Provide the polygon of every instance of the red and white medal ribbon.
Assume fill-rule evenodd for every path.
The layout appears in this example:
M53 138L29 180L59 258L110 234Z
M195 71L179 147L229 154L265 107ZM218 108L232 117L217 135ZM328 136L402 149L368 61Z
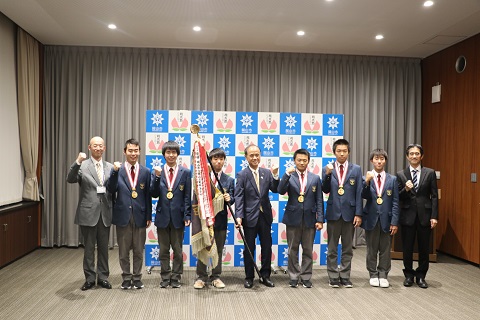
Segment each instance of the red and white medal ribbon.
M164 168L165 175L167 182L168 191L172 191L173 189L174 182L176 179L178 172L179 167L177 164L173 172L173 175L171 180L169 179L170 175L169 168L171 168L167 165L165 165Z
M336 161L335 163L335 168L339 182L339 186L343 188L345 179L347 175L348 167L344 164L343 163L344 170L342 178L340 175L340 171L339 166L340 166Z
M300 194L303 195L305 194L305 192L307 181L307 174L308 174L307 170L304 171L304 175L303 179L301 178L302 174L300 171L296 170L297 173L299 178L300 186Z
M380 198L383 193L383 192L385 185L385 181L386 175L382 175L381 173L381 179L380 177L381 183L381 188L378 184L378 174L376 171L372 171L374 172L374 181L377 192L377 197Z
M133 182L131 175L131 174L128 170L127 172L127 176L129 180L131 187L132 190L135 190L136 188L137 183L138 181L139 171L140 170L135 170L135 179ZM126 161L124 165L125 169L128 168L127 163ZM130 167L134 167L136 169L136 165L134 166L130 166ZM131 169L130 170L131 172Z

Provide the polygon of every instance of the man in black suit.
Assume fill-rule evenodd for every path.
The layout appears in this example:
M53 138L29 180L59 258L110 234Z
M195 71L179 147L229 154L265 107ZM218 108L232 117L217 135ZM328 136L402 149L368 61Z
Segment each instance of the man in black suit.
M435 170L421 166L421 161L424 155L424 151L421 145L417 144L412 144L406 147L406 155L409 165L406 169L397 173L399 187L400 209L400 220L403 250L404 274L405 275L404 286L409 287L413 285L415 276L418 287L426 289L428 285L425 279L429 266L429 251L431 230L438 224L438 193ZM417 237L419 259L418 259L418 269L413 270L413 252L415 241L415 237Z
M238 225L243 227L246 243L254 256L255 252L255 241L257 234L259 235L261 250L261 267L260 271L261 277L260 282L268 287L274 287L274 283L270 280L272 247L271 226L273 221L272 208L269 197L269 189L276 194L279 182L278 178L278 166L273 167L271 172L269 169L259 167L261 157L259 147L255 145L250 145L245 148L245 156L250 166L237 173L237 181L235 189L235 209ZM244 249L245 279L244 288L253 288L254 270L254 263L249 254Z

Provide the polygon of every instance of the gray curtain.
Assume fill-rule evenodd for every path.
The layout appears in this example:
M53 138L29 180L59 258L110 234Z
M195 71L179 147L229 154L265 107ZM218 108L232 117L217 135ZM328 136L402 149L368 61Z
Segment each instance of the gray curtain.
M73 222L78 196L78 186L67 185L65 178L69 167L80 151L86 151L90 137L100 135L105 139L107 150L103 157L108 161L122 160L123 142L134 136L145 146L145 113L147 109L294 112L327 113L341 113L345 115L345 138L351 142L352 151L350 160L362 166L364 172L371 168L368 157L371 149L379 147L386 149L390 156L387 171L394 173L404 166L404 149L407 144L420 141L421 107L421 72L420 59L312 54L225 51L160 49L45 46L44 166L43 181L45 197L42 231L42 246L64 245L75 246L79 243L79 232Z

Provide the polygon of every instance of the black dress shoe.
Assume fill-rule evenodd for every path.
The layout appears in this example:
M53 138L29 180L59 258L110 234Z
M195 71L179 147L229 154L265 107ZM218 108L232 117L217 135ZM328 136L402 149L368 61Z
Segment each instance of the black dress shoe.
M98 280L97 282L99 286L101 286L103 288L108 289L112 289L112 287L108 280Z
M424 278L417 278L416 282L419 287L424 289L428 288L428 285Z
M85 282L81 288L82 291L85 291L90 289L94 287L95 285L95 283L93 282L87 282L89 281Z
M244 287L247 288L252 288L253 286L253 280L249 279L246 279L244 283Z
M271 278L264 277L266 278L262 278L259 280L261 284L262 284L268 287L275 287L274 283L269 279Z
M414 281L413 277L406 277L403 283L404 286L407 287L411 287L413 285Z

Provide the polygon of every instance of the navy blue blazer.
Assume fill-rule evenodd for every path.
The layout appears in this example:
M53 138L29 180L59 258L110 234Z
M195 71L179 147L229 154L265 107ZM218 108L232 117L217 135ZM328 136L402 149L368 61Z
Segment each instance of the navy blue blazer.
M235 201L234 194L234 187L235 189L234 179L226 174L222 173L220 177L220 183L224 189L222 192L227 192L231 198L230 205L233 205ZM228 213L227 209L228 207L225 201L224 210L217 213L215 217L214 229L221 230L226 230L228 223Z
M361 194L363 186L362 174L360 166L349 162L346 176L344 186L345 193L341 196L338 194L339 182L335 168L330 175L326 175L326 166L322 170L322 191L325 193L330 193L327 203L326 214L326 221L331 220L335 221L341 218L346 222L353 221L355 216L362 216L363 204Z
M158 197L155 220L155 226L158 228L166 228L171 221L175 229L182 228L185 226L185 221L191 221L191 171L183 166L179 166L178 172L173 187L173 198L169 200L166 196L168 191L168 185L163 168L160 177L157 177L154 172L152 175L152 197L156 198Z
M321 180L319 176L310 172L307 173L307 183L304 196L304 202L301 204L298 200L300 193L300 180L297 172L296 171L289 175L286 172L279 183L278 192L283 195L288 191L288 200L282 222L283 223L288 226L300 226L303 218L305 226L311 228L315 227L316 222L324 223L323 206L323 197Z
M361 227L367 230L372 230L376 225L379 220L381 228L385 233L390 233L390 225L398 226L399 220L399 193L397 179L396 177L386 172L385 185L382 192L382 198L383 202L381 205L377 204L377 190L373 178L368 185L364 181L364 186L362 192L362 198L367 200L366 204L363 210L364 214Z
M259 176L260 192L259 192L251 169L248 167L237 173L236 177L237 181L235 188L235 208L236 218L243 218L242 225L248 227L255 227L257 223L260 213L260 205L264 212L260 214L264 214L269 224L273 223L272 208L269 197L269 190L277 194L279 180L274 179L270 170L259 167Z
M115 194L114 199L113 208L112 223L117 226L124 227L128 225L130 219L130 215L132 212L136 227L146 227L146 223L152 219L152 200L150 192L150 170L144 166L140 165L139 164L138 181L136 186L137 198L132 198L132 191L127 173L124 165L122 165L118 171L112 170L110 174L110 178L106 187L110 193Z

